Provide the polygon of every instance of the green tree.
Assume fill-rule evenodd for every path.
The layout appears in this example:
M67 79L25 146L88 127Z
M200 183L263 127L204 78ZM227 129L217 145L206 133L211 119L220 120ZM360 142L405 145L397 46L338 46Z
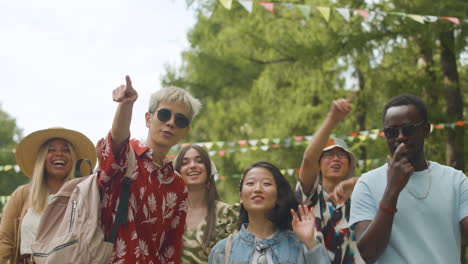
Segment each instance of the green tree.
M16 171L12 166L7 166L8 170L4 170L6 165L16 165L16 162L14 152L15 147L21 136L22 130L16 126L16 120L0 108L0 164L4 169L0 171L0 196L7 196L11 194L18 186L23 184L27 182L28 178L21 173ZM0 209L4 205L0 204Z

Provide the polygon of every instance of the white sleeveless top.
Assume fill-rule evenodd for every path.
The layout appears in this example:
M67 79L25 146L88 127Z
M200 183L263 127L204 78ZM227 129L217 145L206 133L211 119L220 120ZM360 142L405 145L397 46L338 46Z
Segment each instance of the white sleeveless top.
M31 245L36 239L38 228L40 221L42 213L37 213L33 208L28 208L26 213L22 220L20 238L21 236L20 249L20 255L28 254L32 254ZM50 201L53 195L48 195L47 202L51 202Z

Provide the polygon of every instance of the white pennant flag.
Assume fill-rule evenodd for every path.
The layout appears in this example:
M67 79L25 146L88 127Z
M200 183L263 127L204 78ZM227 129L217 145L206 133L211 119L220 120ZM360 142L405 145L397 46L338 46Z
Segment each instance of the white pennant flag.
M244 0L238 0L241 5L250 13L252 12L253 2L254 1Z
M350 21L350 13L349 9L345 8L335 8L338 13L348 22Z

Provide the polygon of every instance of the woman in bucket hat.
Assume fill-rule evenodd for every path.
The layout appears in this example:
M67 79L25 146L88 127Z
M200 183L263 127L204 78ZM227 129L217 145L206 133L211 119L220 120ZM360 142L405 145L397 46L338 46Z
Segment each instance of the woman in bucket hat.
M356 166L356 160L354 155L343 140L338 138L329 138L334 127L347 116L351 109L351 105L348 99L338 99L333 102L329 112L305 151L302 162L296 189L296 196L303 203L314 208L317 224L316 238L325 245L333 263L363 263L356 246L356 242L352 231L349 226L350 200L351 193L357 179L352 177Z
M4 208L0 225L0 263L4 263L9 259L11 264L16 263L32 263L30 245L34 241L41 215L46 206L48 201L61 187L63 183L75 177L75 168L77 159L88 159L93 169L96 163L96 153L94 145L87 137L79 132L63 128L50 128L31 133L19 142L16 149L16 160L23 173L31 179L30 183L19 187L13 193Z

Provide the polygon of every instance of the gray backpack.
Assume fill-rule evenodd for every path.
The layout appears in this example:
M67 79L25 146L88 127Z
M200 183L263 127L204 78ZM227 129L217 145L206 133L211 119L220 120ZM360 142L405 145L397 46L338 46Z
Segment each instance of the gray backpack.
M96 173L83 178L77 178L66 182L48 204L41 217L36 240L31 244L33 260L38 264L82 264L106 264L110 262L113 251L113 244L116 240L119 224L126 224L128 213L128 201L131 178L135 165L135 155L133 149L129 149L128 166L123 182L123 188L120 195L118 209L111 232L110 237L106 240L101 225L101 206Z

